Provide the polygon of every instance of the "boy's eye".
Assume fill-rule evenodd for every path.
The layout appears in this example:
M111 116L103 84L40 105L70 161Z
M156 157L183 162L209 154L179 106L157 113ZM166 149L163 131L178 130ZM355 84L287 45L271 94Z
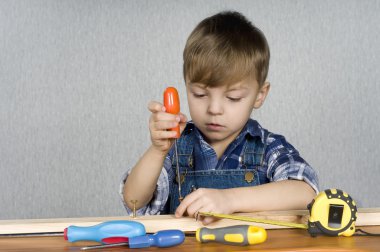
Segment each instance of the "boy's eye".
M243 98L237 97L227 97L230 101L237 102L241 100Z
M194 97L199 98L205 97L207 95L198 93L193 93Z

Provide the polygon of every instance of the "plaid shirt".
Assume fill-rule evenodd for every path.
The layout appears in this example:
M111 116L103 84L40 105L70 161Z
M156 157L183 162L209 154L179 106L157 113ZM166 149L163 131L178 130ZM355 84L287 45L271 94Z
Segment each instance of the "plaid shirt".
M228 147L221 158L219 160L216 154L212 147L205 141L200 133L192 122L188 122L187 127L195 127L196 137L195 141L198 141L200 147L194 149L194 156L201 157L196 159L195 166L197 170L212 169L217 169L229 167L233 169L238 169L241 160L242 148L245 142L245 137L247 134L260 137L262 142L267 145L264 155L267 166L267 176L270 182L292 179L306 181L318 194L318 178L316 173L310 165L304 160L300 156L297 150L290 144L286 140L283 136L271 133L266 139L266 143L264 143L265 136L269 133L266 129L262 128L257 121L250 119L239 135ZM174 147L169 152L164 162L164 166L157 182L157 186L152 199L148 205L137 210L137 215L149 215L160 214L164 207L168 198L170 185L174 177L172 166L172 160L174 153ZM128 214L132 215L132 210L128 208L123 199L123 192L124 185L130 171L129 169L123 176L120 185L120 195Z

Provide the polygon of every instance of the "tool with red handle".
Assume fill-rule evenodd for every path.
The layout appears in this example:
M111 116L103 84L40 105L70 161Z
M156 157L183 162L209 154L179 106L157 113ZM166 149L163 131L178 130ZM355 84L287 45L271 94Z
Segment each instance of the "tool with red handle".
M84 240L101 242L105 239L109 239L113 237L132 237L145 235L146 231L144 225L140 223L135 221L121 220L115 220L111 221L107 221L93 226L84 226L86 227L72 225L64 229L64 239L70 241L68 242L84 241Z
M164 92L164 104L167 113L175 114L175 115L179 114L180 110L180 104L178 92L177 92L176 88L172 87L168 87ZM179 125L176 127L171 129L172 131L176 131L177 132L174 143L176 159L176 173L178 185L179 200L182 201L183 198L181 192L181 181L179 168L178 155L177 144L177 140L180 136L180 127Z
M102 242L106 244L83 247L82 246L81 250L86 250L103 248L107 248L121 246L127 246L130 248L140 248L157 247L161 248L175 246L180 244L184 242L185 237L184 233L180 230L163 230L151 235L145 235L134 237L119 237L119 243L113 243L117 240L113 239L112 240L104 239Z
M164 105L166 109L166 112L172 114L176 115L179 114L180 110L180 105L179 96L177 91L176 88L172 87L168 87L164 92ZM174 137L179 139L180 135L180 129L179 125L176 127L171 129L172 131L176 131L177 133L178 134Z

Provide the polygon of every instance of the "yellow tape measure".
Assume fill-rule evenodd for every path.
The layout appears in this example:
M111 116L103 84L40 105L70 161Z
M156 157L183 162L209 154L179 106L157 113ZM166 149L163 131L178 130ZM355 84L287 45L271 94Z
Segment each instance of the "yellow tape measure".
M320 234L331 236L352 236L355 232L355 223L357 216L357 211L356 204L352 198L348 194L341 190L337 189L328 189L319 193L308 206L310 216L307 224L303 224L254 218L248 217L206 212L200 212L199 215L206 216L210 216L218 218L232 219L237 220L282 226L296 228L307 229L310 235L314 237Z
M328 189L318 194L308 206L310 214L308 222L308 231L312 237L319 234L323 234L331 236L352 236L355 232L355 222L357 218L357 209L355 201L344 191L337 189Z

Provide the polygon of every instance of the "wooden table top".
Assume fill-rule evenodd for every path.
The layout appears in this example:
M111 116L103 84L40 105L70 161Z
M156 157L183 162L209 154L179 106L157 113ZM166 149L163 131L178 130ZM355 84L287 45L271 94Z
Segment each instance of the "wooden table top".
M164 249L160 248L132 249L125 247L91 250L89 251L110 251L114 252L119 251L159 251L163 250L168 252L173 251L203 252L244 251L325 251L380 251L380 236L327 237L327 236L310 237L306 230L296 229L274 229L267 230L268 238L266 242L258 245L244 246L233 246L216 243L206 243L202 244L197 242L194 236L186 236L184 243L178 246ZM80 251L80 247L98 244L93 242L82 242L70 243L64 240L62 236L41 236L39 237L0 237L0 251L10 251L14 252L19 251ZM361 228L365 231L375 233L380 233L380 226L367 226Z

